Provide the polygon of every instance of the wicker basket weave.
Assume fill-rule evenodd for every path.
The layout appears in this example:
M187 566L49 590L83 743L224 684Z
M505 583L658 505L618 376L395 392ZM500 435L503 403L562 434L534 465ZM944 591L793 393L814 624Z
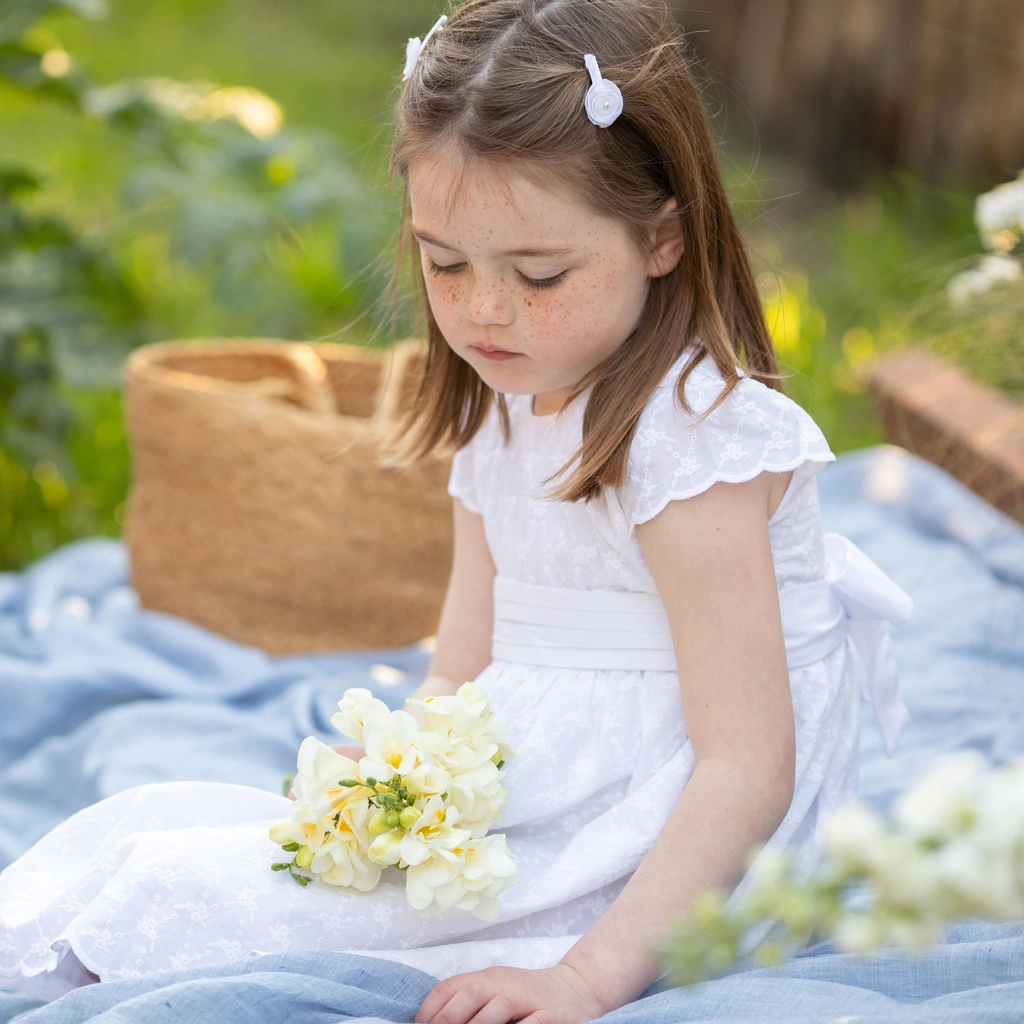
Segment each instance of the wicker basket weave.
M378 460L385 431L406 402L424 353L420 343L406 341L386 355L349 346L244 340L155 344L133 352L127 368L126 410L134 461L134 481L127 508L126 540L131 556L133 583L145 607L178 615L239 641L279 653L400 645L432 633L436 628L451 560L451 506L445 488L451 457L434 456L405 469L383 468Z

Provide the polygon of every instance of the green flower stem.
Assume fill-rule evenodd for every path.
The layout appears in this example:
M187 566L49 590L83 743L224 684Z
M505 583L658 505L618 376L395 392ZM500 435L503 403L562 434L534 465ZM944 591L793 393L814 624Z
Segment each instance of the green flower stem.
M289 862L276 862L271 865L272 871L283 871L287 870L294 881L302 887L306 887L312 880L310 877L299 874L296 870L297 866L295 858ZM297 844L289 844L283 849L288 849L294 846L297 850Z

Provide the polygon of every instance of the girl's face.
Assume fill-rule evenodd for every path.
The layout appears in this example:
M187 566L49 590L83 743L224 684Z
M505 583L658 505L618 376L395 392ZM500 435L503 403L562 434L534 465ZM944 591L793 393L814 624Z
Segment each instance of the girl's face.
M466 162L434 156L410 164L407 174L414 235L418 240L429 302L438 326L454 352L469 363L486 384L498 392L535 395L534 410L540 416L560 410L574 385L622 344L637 324L646 299L649 275L668 272L642 253L622 222L598 215L568 188L543 188L512 172L481 161Z

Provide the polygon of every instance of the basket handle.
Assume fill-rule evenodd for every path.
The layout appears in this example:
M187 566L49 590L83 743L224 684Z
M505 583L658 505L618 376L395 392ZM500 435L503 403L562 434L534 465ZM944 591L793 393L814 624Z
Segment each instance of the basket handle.
M315 350L309 345L300 343L288 343L283 350L284 355L295 371L296 377L293 382L280 378L275 382L280 388L283 397L308 410L317 413L333 413L337 411L334 392L330 384L326 365Z

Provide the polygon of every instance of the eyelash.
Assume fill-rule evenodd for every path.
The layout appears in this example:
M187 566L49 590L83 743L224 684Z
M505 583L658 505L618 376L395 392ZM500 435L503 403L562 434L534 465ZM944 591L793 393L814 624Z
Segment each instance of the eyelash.
M565 277L568 271L564 271L551 277L543 279L532 279L516 271L517 275L526 286L533 290L545 290L557 286ZM465 266L465 262L446 266L437 264L433 260L428 258L428 267L430 272L436 276L458 274Z

